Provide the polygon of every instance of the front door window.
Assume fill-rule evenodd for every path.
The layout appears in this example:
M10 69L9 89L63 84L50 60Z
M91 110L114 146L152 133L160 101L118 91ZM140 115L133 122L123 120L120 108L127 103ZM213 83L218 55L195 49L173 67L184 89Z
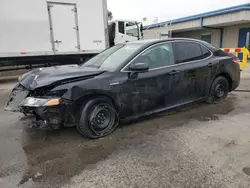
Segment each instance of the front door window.
M163 67L169 66L174 64L174 60L172 44L170 43L163 43L165 44L160 44L153 47L149 49L143 53L131 63L137 64L135 63L147 63L149 66L149 70L157 69Z

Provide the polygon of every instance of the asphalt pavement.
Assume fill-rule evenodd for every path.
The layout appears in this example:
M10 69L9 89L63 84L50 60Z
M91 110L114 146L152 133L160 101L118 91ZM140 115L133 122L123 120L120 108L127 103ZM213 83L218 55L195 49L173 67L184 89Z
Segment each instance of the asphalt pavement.
M31 118L17 113L5 112L3 108L8 98L9 93L16 83L15 81L0 82L0 188L38 188L43 187L82 188L86 187L91 188L123 188L127 187L136 188L159 188L163 187L170 188L246 188L250 187L250 68L243 70L242 82L238 90L230 94L225 102L214 105L202 103L186 107L180 111L160 114L138 120L121 126L111 136L97 140L89 140L82 137L78 134L75 128L66 128L62 130L54 131L35 129L31 128Z

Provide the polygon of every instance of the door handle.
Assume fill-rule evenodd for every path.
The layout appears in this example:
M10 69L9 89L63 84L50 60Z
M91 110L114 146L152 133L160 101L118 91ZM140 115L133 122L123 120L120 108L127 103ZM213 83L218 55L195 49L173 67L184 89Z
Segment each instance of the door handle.
M208 67L212 67L214 65L212 63L208 63L207 65Z
M169 73L170 74L172 75L180 73L180 71L176 70L174 70Z

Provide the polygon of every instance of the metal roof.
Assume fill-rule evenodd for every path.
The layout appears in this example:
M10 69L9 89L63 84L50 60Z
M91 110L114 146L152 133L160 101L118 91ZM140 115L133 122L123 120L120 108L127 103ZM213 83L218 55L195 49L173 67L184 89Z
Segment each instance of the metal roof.
M239 11L250 10L250 3L246 4L244 4L235 6L222 9L208 12L200 14L190 16L166 21L150 25L144 26L144 29L151 29L164 26L164 25L169 24L174 24L189 21L203 18L220 15L228 13L237 12Z

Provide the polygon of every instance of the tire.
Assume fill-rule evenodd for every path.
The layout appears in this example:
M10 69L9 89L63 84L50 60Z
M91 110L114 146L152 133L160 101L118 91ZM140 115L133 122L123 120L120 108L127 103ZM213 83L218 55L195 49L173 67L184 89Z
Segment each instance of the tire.
M229 83L227 79L223 76L218 76L213 82L210 89L209 95L207 101L208 103L213 104L219 103L225 100L229 92Z
M115 130L119 123L119 119L116 111L115 110L114 106L110 100L107 98L104 97L100 98L95 98L90 100L84 104L81 108L80 114L79 121L77 125L77 129L80 134L88 138L93 139L97 139L103 137L104 137L110 134Z

